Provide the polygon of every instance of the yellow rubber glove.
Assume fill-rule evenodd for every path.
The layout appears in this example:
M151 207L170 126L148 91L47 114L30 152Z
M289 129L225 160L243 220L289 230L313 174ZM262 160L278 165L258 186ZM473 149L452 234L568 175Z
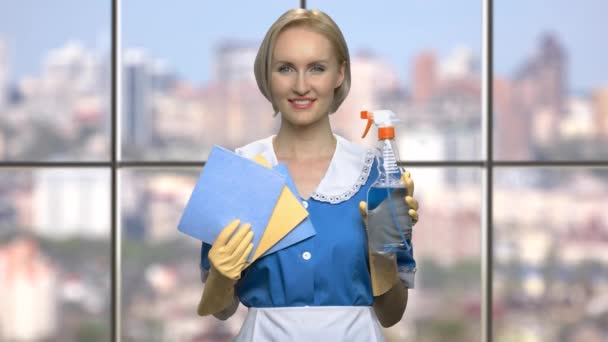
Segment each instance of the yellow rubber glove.
M240 275L247 263L247 259L253 248L252 240L253 238L253 233L250 229L250 224L243 224L239 230L235 233L241 221L237 219L231 222L221 231L209 252L208 257L212 268L214 268L225 277L235 281L240 279Z
M395 256L389 257L376 253L372 253L368 246L372 292L374 297L379 296L389 291L398 281L398 273L396 260ZM406 186L407 190L407 194L404 199L409 206L408 214L412 217L413 225L418 222L418 202L413 198L414 184L409 172L405 171L402 175L402 181ZM360 212L367 230L367 204L364 200L359 203Z
M240 229L236 231L239 226L240 220L234 220L227 225L220 233L213 244L209 252L208 257L211 265L209 276L205 284L205 288L197 309L198 314L202 316L218 313L230 305L234 299L234 286L241 275L242 270L247 266L247 259L253 248L252 240L253 234L249 224L243 224Z

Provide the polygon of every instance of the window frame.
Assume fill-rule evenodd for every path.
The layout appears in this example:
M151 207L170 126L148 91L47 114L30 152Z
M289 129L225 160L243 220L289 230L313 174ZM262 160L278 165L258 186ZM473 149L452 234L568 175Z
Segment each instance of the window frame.
M493 144L493 119L492 115L493 101L493 0L482 0L482 86L481 90L482 112L482 156L480 160L450 161L407 161L407 167L441 167L476 168L481 169L482 206L481 225L481 317L481 340L492 342L493 338L493 322L491 309L493 302L493 222L492 218L493 208L493 184L494 170L504 168L557 168L568 167L585 168L608 167L608 161L563 160L557 161L494 161ZM120 127L119 125L122 79L120 64L122 65L120 8L122 0L111 0L111 94L111 123L110 160L91 162L67 161L63 162L47 161L8 161L0 160L0 170L13 169L70 168L98 168L110 170L111 197L111 229L110 233L111 267L111 340L120 341L121 275L120 202L118 197L121 187L117 171L138 168L161 168L204 167L205 161L121 161ZM306 8L306 0L299 0L300 8ZM400 166L406 166L401 161Z

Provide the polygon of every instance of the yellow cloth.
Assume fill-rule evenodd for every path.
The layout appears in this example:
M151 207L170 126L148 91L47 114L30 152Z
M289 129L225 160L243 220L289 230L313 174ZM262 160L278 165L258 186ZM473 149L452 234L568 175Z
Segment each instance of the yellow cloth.
M251 262L253 262L278 242L290 232L301 222L308 216L307 210L303 207L301 203L288 187L284 186L264 233L258 244ZM260 153L252 159L260 164L269 168L271 167Z

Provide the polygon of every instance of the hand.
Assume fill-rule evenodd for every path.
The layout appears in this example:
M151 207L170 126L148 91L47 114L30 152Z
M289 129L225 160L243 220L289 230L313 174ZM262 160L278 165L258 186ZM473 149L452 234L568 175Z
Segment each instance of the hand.
M250 229L250 224L243 224L238 231L234 233L239 225L240 221L238 219L231 222L221 231L209 252L209 260L212 267L225 277L234 281L240 279L241 272L247 265L247 259L253 248L252 240L253 238L253 233Z
M419 206L417 199L413 198L414 190L414 183L410 175L409 171L404 171L406 172L402 173L401 180L406 186L408 195L405 197L405 201L410 208L407 213L412 217L412 227L418 222L418 213L417 211Z
M409 216L412 218L412 226L418 222L418 213L417 211L419 207L418 202L413 196L414 192L414 183L408 171L407 171L402 174L401 178L402 182L406 185L407 190L407 194L404 199L410 209L408 211ZM359 203L360 212L365 224L367 229L367 204L364 200Z
M369 236L368 230L368 247L369 257L372 294L375 298L388 292L398 281L398 274L396 258L394 254L381 254L377 252L377 248L373 242L379 240L383 240L377 236L378 232L373 236ZM404 199L409 207L408 214L412 219L412 226L418 222L418 202L413 198L414 184L409 172L403 172L401 180L406 186L407 190L407 194ZM359 205L361 215L364 221L365 227L367 231L367 202L361 201ZM411 238L411 227L405 234Z

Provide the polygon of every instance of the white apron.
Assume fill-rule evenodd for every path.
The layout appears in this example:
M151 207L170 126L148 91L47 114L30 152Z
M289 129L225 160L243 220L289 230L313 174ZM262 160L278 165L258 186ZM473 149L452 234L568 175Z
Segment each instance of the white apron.
M319 342L326 341L337 342L341 341L358 342L368 342L385 341L376 316L372 307L366 306L307 306L305 307L250 308L240 331L234 341L239 342L264 342L268 341L287 342L312 341Z

